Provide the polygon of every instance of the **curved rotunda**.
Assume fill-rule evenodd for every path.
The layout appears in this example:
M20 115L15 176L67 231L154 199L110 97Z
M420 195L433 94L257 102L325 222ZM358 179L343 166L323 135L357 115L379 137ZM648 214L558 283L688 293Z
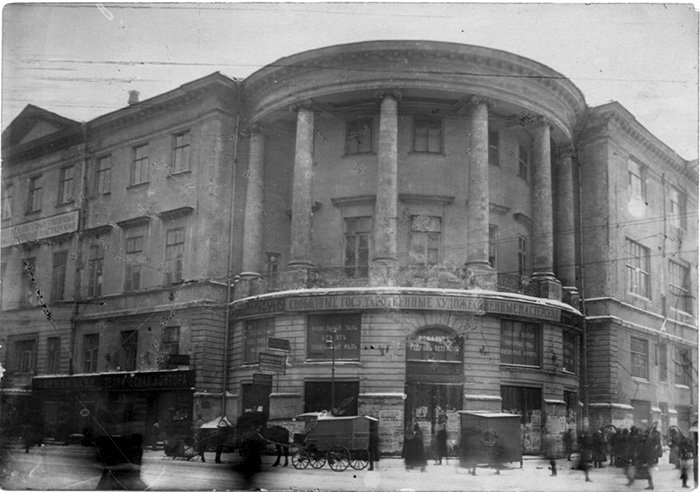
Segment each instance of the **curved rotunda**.
M573 128L586 106L582 94L569 80L544 65L506 52L458 44L412 41L376 41L329 47L286 57L256 72L243 82L248 139L241 274L235 290L229 379L239 411L262 407L275 419L286 419L304 411L330 411L379 417L381 451L397 452L403 426L418 421L429 437L443 418L456 439L460 410L510 411L520 414L529 450L536 451L544 426L575 427L578 416L580 317L576 287L572 153ZM283 372L276 372L275 390L267 393L252 383L253 375L263 368L268 338L288 340Z

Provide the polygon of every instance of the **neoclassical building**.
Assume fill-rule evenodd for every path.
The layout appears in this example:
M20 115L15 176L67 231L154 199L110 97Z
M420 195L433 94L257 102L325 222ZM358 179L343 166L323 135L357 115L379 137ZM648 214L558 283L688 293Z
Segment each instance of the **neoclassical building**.
M426 41L375 41L328 47L282 58L241 81L215 74L81 125L34 108L17 118L3 134L4 178L3 232L39 230L41 237L3 242L2 364L9 370L0 390L5 400L32 395L49 404L48 428L61 408L75 429L104 409L102 418L139 429L177 413L181 427L199 416L208 421L224 413L232 420L247 410L261 409L278 423L295 428L294 415L315 410L377 417L381 451L400 452L404 426L418 422L427 441L444 420L453 446L459 439L460 410L508 412L520 415L524 452L539 452L542 433L607 424L642 425L668 417L664 425L680 425L697 411L688 398L698 385L692 375L677 381L671 365L680 356L685 368L697 361L696 285L697 209L697 170L650 134L619 105L588 108L580 91L566 77L535 61L491 48ZM684 226L671 256L652 264L626 240L652 250L645 234L662 234L661 222L642 219L638 228L622 233L621 195L636 169L638 162L657 201L649 206L658 214L673 206ZM30 274L51 280L51 290L70 279L62 297L47 303L56 326L46 325L42 302L6 287L14 282L33 288ZM658 360L653 334L668 345L666 386L659 387ZM76 164L75 195L79 200L62 202L69 164ZM42 189L60 202L21 214ZM174 359L157 359L159 353L172 351L174 333L178 341ZM110 245L97 276L95 253ZM47 221L58 213L67 225L54 230ZM111 191L100 193L109 162ZM673 317L661 297L677 299ZM662 288L649 276L664 268ZM57 329L65 349L52 351ZM44 174L58 178L36 182Z

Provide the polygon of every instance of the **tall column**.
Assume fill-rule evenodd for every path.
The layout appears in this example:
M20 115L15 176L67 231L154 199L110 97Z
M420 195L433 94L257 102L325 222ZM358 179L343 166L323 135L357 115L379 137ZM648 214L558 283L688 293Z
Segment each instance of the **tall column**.
M265 138L259 128L255 127L250 129L249 140L249 161L247 173L246 196L244 222L242 272L240 277L256 277L260 276L262 266L263 194L263 171Z
M568 301L578 308L578 293L576 286L575 223L573 171L573 165L572 160L573 148L568 145L560 150L557 161L555 177L556 181L555 229L556 233L555 262L555 272L568 296Z
M474 97L472 101L473 107L471 118L470 152L468 176L467 227L467 260L465 264L467 275L467 288L493 288L494 276L489 262L489 199L488 122L488 106L494 104L482 98Z
M378 94L381 98L379 131L376 198L374 227L373 234L373 247L372 264L370 270L370 285L395 285L398 264L397 251L397 237L398 167L398 101L401 97L399 92Z
M308 101L296 108L297 114L296 142L293 183L291 238L290 260L288 265L290 269L297 269L306 270L313 266L311 259L311 230L312 208L313 143L314 125L314 114Z
M550 123L542 117L535 128L533 174L533 201L532 205L533 221L533 249L534 253L533 270L533 278L540 284L540 297L556 299L561 299L561 288L553 273L553 215L550 130Z

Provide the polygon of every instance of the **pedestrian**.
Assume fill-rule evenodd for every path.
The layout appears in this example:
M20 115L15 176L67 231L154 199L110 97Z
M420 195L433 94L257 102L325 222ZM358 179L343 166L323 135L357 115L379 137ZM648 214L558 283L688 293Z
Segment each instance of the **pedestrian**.
M152 451L156 451L158 447L158 443L160 435L160 424L157 422L155 422L152 427L151 430L151 447Z
M230 431L230 427L228 421L225 417L221 417L221 418L217 426L216 442L216 446L215 463L221 463L221 455L224 449L224 446L229 436Z
M594 433L593 437L592 456L593 464L594 468L601 468L605 465L602 464L607 461L606 450L607 445L602 430L599 430Z
M404 437L402 456L405 462L406 471L413 469L415 467L419 467L423 473L427 463L425 458L425 454L423 440L422 432L418 423L416 422L413 426L409 425L406 430Z
M592 450L593 444L592 437L589 432L584 432L579 440L580 446L580 454L578 466L575 467L584 472L586 482L592 482L589 475L592 461Z
M255 429L244 433L241 437L239 447L241 456L244 458L236 467L243 478L246 490L255 490L254 483L255 476L261 471L262 461L261 457L265 449L267 444L261 435L262 426L256 426Z
M565 450L567 457L567 461L571 461L571 457L573 453L573 449L574 433L572 428L568 428L565 432L563 436L563 442Z
M438 421L436 433L434 437L433 448L435 456L435 465L442 465L442 458L444 457L447 464L447 437L446 424L442 416Z
M630 467L631 471L628 477L628 486L632 485L636 479L647 479L648 485L645 490L653 490L654 486L652 472L653 465L656 453L653 440L648 431L645 435L639 435L635 438L634 451L634 466Z
M679 446L682 436L681 432L677 428L673 427L669 431L669 445L670 449L669 458L669 463L674 465L678 469L680 468L679 451Z
M370 422L369 449L369 471L374 470L374 463L379 461L379 451L378 426L373 424L373 422Z
M206 462L204 454L206 447L203 434L201 428L204 423L204 419L200 413L198 417L193 424L194 450L195 456L199 456L202 462Z
M557 476L557 469L556 465L557 453L557 442L555 436L552 434L547 433L545 437L544 446L545 456L548 461L549 459L551 474L551 476Z
M695 455L691 439L687 438L682 438L679 444L679 456L681 471L682 488L689 488L687 484L688 476L694 461Z

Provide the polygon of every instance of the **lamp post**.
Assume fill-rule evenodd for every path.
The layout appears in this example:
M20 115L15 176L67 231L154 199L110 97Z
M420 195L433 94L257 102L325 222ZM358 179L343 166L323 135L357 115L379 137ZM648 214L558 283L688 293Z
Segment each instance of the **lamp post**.
M331 407L330 412L332 416L334 414L335 402L335 355L334 338L334 334L332 334L327 336L326 341L326 347L331 350L332 357L331 374Z

